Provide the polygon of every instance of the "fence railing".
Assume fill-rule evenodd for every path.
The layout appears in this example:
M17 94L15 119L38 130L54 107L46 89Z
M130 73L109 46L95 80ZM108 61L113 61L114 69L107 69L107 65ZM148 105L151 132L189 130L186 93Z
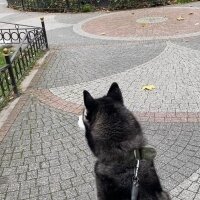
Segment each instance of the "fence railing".
M7 99L13 95L17 96L19 95L18 84L29 70L32 66L32 64L36 61L38 56L43 50L48 49L48 44L45 27L44 20L45 19L41 18L42 27L38 27L26 26L17 24L3 23L3 27L0 31L0 44L18 44L15 49L14 53L10 56L9 49L4 48L3 53L5 57L6 65L2 67L0 65L0 108L3 106ZM9 25L17 27L16 29L12 28L8 28ZM22 36L23 33L23 38Z

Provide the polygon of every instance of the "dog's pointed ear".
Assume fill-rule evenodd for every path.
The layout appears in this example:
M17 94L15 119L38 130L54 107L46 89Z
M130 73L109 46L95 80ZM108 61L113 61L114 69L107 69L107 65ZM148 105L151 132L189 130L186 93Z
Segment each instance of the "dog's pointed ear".
M88 91L84 90L83 93L84 100L84 104L87 110L91 110L90 111L94 109L97 105L96 101L95 100Z
M115 100L116 101L117 101L123 104L123 99L121 91L117 83L116 82L112 83L112 84L107 94L107 96L108 96Z

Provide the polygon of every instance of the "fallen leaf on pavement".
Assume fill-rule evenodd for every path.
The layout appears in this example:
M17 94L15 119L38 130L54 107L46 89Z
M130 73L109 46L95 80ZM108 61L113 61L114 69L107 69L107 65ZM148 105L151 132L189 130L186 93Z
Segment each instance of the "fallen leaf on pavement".
M145 23L140 24L143 26L141 27L144 27L148 24Z
M150 91L155 89L157 88L153 85L146 85L142 87L142 90L149 90Z
M191 12L190 11L189 15L193 15L195 13Z
M106 35L106 33L101 33L101 35Z
M185 19L181 16L180 16L176 19L179 21L181 21Z

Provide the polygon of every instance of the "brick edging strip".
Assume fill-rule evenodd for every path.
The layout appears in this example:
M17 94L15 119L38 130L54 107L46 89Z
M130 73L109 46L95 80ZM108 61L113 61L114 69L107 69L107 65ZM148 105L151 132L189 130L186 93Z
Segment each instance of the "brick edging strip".
M40 101L50 106L51 107L67 112L72 113L78 115L82 113L83 106L69 101L64 100L60 98L52 93L47 89L40 89L38 90L33 90L32 93L37 96Z
M22 95L14 108L11 112L8 118L2 126L0 130L0 141L1 143L3 139L10 129L20 112L23 106L24 106L28 99L30 95L31 94L35 96L43 103L59 110L77 115L80 115L82 112L83 106L69 101L64 100L59 97L55 95L47 89L33 89L28 92ZM184 112L172 113L168 112L164 113L148 112L134 112L134 114L139 121L144 122L160 122L169 123L167 122L174 123L200 123L200 113L198 112Z
M4 123L0 129L0 142L4 141L3 140L3 139L10 129L12 125L16 119L20 112L23 106L24 106L28 99L29 95L28 92L27 94L23 94L23 95L18 98L20 98L19 100L9 115L7 119Z
M200 113L198 112L180 112L176 113L170 112L134 112L134 114L140 122L165 122L165 123L169 122L173 123L174 122L178 123L179 122L200 122ZM82 113L83 106L63 99L53 94L50 90L46 89L42 89L38 90L34 90L34 94L38 97L40 101L50 106L60 110L78 115Z

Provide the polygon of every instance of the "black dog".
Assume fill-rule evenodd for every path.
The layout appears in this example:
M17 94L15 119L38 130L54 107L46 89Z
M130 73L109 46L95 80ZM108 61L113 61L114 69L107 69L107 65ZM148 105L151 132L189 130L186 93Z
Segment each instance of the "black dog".
M79 125L84 125L87 141L90 148L98 160L95 165L96 183L97 184L98 200L131 200L131 193L133 182L133 178L135 175L136 159L132 156L135 149L142 149L146 143L140 125L131 112L123 105L123 98L119 87L117 83L113 83L110 88L106 96L96 99L91 96L89 92L84 91L84 101L85 107L84 114L79 119ZM169 195L163 190L154 166L153 160L144 160L140 160L140 165L138 173L139 183L137 200L170 200Z

